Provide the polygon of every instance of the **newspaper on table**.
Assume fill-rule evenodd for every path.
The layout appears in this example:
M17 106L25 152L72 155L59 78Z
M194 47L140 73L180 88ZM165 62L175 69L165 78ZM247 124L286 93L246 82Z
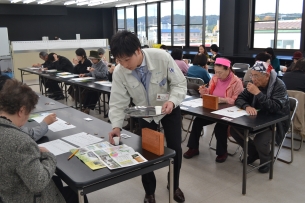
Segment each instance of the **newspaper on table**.
M112 169L116 169L135 165L148 161L139 153L134 151L134 149L124 144L123 145L115 146L111 145L108 141L105 141L94 144L85 147L79 148L79 150L75 155L87 165L90 169L95 170L107 167L112 170ZM76 152L74 151L78 149L72 149L71 152Z

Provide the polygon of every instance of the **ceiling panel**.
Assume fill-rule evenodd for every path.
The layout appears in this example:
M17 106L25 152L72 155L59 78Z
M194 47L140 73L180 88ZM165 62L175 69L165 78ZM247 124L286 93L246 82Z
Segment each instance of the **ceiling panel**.
M67 6L67 7L71 7L94 8L107 8L114 7L117 5L126 4L123 6L127 6L128 4L133 5L141 3L141 4L146 2L157 1L161 1L159 0L117 0L116 2L106 3L98 5L91 6L85 5L77 6L76 4L68 5ZM64 5L65 1L66 2L71 0L56 0L43 4L42 5ZM0 0L0 4L11 4L11 1L7 0ZM41 1L42 0L37 0L34 2L28 4L31 5L41 5L37 3L37 1ZM22 0L19 2L15 3L17 4L23 4ZM103 2L108 1L110 0L100 0L100 2ZM99 1L97 0L92 0L95 3ZM83 0L77 0L80 1L85 1ZM86 0L89 1L91 1L90 0Z

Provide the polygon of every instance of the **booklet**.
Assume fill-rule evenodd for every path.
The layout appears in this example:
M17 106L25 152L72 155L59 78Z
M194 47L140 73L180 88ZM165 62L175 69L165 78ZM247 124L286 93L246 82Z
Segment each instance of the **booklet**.
M134 165L148 161L139 153L134 151L134 149L124 144L123 145L115 146L111 145L107 140L102 142L91 145L85 147L79 148L79 151L75 155L87 165L90 169L95 170L102 168L107 167L111 170ZM73 153L76 149L72 149L71 152Z

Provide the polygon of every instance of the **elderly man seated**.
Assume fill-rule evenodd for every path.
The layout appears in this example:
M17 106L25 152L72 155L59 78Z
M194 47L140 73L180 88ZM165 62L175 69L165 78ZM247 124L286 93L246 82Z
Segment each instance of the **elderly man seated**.
M239 95L235 101L236 106L247 111L247 113L253 116L257 115L258 110L272 114L278 114L289 115L290 111L289 104L289 100L285 85L281 80L277 78L277 75L272 66L267 63L261 61L257 61L252 68L251 75L252 83L249 82L243 92ZM264 164L270 160L270 145L272 133L270 126L266 131L256 134L253 140L249 139L248 146L248 155L247 160L248 164L252 164L255 160L260 159L260 164ZM282 140L289 127L289 119L276 124L276 142L279 144ZM231 127L230 132L232 137L237 141L239 145L243 146L243 131L240 129ZM258 172L267 173L270 168L270 163L260 167Z

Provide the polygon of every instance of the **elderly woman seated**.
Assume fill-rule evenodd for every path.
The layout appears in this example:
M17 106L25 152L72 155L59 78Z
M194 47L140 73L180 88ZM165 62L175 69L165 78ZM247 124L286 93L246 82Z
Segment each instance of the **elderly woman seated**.
M56 168L56 157L44 147L39 147L33 139L20 129L27 121L31 112L35 107L38 101L38 95L26 85L14 79L6 81L0 93L0 141L1 145L0 150L0 167L1 165L0 175L1 179L0 184L0 202L30 202L57 203L66 202L65 198L73 198L77 200L77 194L68 190L63 190L61 181L57 176L52 177ZM68 197L66 192L71 196ZM65 199L62 195L64 193ZM52 181L56 181L56 184Z

